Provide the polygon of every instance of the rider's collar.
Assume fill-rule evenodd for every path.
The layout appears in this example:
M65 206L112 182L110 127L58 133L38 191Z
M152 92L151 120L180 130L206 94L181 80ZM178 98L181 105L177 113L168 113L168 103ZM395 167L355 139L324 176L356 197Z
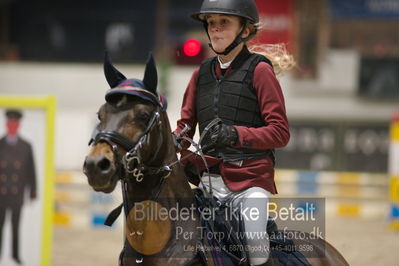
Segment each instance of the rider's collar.
M231 65L232 69L236 69L240 67L251 55L251 54L248 49L246 45L245 44L240 52L235 58L232 62Z
M220 68L223 69L227 69L231 64L233 60L229 61L230 62L223 63L220 58L220 56L217 56L218 61L220 65Z

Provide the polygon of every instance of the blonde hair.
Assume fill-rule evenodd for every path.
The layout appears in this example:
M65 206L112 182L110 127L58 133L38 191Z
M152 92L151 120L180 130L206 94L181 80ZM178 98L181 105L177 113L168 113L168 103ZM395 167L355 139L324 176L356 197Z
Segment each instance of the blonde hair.
M251 53L257 53L263 55L271 61L275 71L276 75L278 75L293 68L296 64L293 56L288 52L284 43L272 44L257 44L249 42L247 44L248 48ZM249 28L251 33L255 35L266 28L262 23L257 23L255 24L251 24L247 25ZM241 22L244 23L244 21Z
M276 75L278 75L293 68L296 64L296 63L292 55L288 53L285 44L282 43L278 44L248 44L248 48L251 53L257 53L263 55L271 61L275 71Z

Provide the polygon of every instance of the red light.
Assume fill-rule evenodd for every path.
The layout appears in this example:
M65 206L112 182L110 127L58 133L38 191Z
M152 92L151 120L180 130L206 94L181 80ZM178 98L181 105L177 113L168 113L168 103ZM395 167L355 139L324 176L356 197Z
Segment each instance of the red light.
M188 40L184 43L184 45L183 50L185 55L188 56L192 57L198 55L200 52L201 48L201 44L198 40L192 39Z

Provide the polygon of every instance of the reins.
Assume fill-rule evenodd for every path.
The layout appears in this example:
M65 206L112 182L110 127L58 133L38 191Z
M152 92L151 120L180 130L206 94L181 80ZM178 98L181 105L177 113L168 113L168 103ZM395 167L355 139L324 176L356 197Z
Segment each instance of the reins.
M156 200L160 193L166 180L172 171L173 166L194 155L200 156L208 172L209 184L209 191L206 189L200 177L199 179L206 197L212 198L212 184L209 172L209 168L205 157L202 150L207 147L200 147L200 143L209 130L217 124L220 123L220 119L215 119L209 123L204 130L199 142L198 144L190 138L183 136L190 128L187 124L178 137L188 141L195 149L195 151L176 160L166 165L159 167L150 167L143 164L140 157L140 151L150 132L151 132L155 125L159 124L160 113L156 110L150 121L142 135L135 145L130 139L115 131L98 131L95 137L89 142L95 144L103 140L111 146L116 156L118 164L118 172L121 177L123 194L125 194L127 189L126 186L127 180L133 176L138 183L142 182L145 175L152 176L162 174L160 181L151 194L149 200ZM123 205L125 205L125 211L129 212L129 208L126 195L124 195L123 203L110 212L104 224L110 227L119 216ZM128 151L122 158L116 144L120 145ZM134 164L136 167L132 167Z

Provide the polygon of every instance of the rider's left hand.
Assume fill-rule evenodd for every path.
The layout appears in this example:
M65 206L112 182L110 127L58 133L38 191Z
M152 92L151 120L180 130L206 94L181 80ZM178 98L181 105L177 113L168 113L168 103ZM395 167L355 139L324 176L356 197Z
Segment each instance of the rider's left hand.
M238 135L237 131L234 126L228 125L222 123L217 125L216 124L215 128L210 134L211 143L218 147L233 146L237 143L238 139Z

